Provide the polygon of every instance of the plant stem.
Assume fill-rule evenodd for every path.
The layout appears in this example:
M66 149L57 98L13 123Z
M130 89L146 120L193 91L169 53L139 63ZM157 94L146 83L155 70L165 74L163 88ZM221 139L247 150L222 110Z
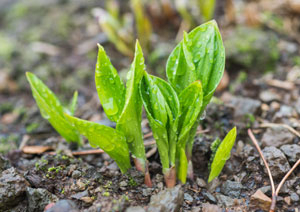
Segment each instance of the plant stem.
M164 174L164 177L167 188L171 188L175 186L176 182L176 170L174 165L173 168L172 166L168 172Z
M135 166L137 170L143 172L145 176L144 182L148 187L152 187L151 177L150 176L148 168L148 162L143 161L143 162L140 160L136 158L133 158Z

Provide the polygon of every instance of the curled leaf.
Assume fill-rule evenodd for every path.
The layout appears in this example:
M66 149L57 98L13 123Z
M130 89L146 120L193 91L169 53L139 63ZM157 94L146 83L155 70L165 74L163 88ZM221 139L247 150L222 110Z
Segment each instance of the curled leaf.
M140 86L140 92L151 128L158 147L159 152L161 161L163 166L163 173L166 174L169 170L169 169L175 165L175 154L176 150L177 130L177 126L179 110L179 103L178 98L176 93L168 83L159 78L149 75L146 72Z

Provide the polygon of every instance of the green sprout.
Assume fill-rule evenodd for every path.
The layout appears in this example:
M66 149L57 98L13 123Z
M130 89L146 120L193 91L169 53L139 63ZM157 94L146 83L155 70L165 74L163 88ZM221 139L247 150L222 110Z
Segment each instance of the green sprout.
M26 73L32 88L34 96L42 113L62 136L74 141L73 136L79 133L88 138L90 145L95 148L100 147L116 162L123 174L131 167L130 158L130 153L137 169L145 174L145 184L151 187L151 181L145 151L141 126L142 116L142 106L144 106L158 149L167 187L174 187L177 178L184 184L188 175L188 170L192 170L192 150L197 128L207 105L210 101L223 75L225 63L225 52L216 21L210 21L196 28L189 33L184 33L184 38L174 49L167 62L166 71L169 82L148 74L145 70L144 56L138 41L136 42L134 58L127 76L127 81L125 86L102 46L99 46L95 75L95 80L97 92L104 111L109 119L116 123L116 129L93 122L83 120L72 116L76 107L77 92L71 103L70 111L63 108L53 93L33 74ZM209 181L219 175L226 161L230 156L230 152L234 144L236 136L236 128L230 131L222 142L214 142L212 149L212 160ZM66 125L61 125L61 121Z
M41 114L43 118L49 121L49 122L58 133L69 142L77 142L80 146L81 142L80 136L77 130L71 124L66 117L65 114L73 115L75 111L77 104L77 99L78 93L75 91L69 107L64 107L54 93L36 76L32 73L28 72L26 74L27 79L29 82L31 87L32 93L40 110Z

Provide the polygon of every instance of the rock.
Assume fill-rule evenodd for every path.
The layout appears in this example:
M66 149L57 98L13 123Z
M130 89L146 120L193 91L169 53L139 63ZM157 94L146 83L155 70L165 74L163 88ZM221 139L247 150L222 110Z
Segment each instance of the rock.
M249 98L240 97L232 96L227 103L234 108L234 118L239 119L239 118L243 118L248 114L255 114L258 110L260 107L261 103L260 101Z
M207 185L205 181L201 178L197 178L196 181L197 185L201 188L205 188Z
M280 95L274 91L272 90L264 90L266 91L262 91L259 95L259 97L263 102L267 102L268 103L276 100L277 101L281 99Z
M126 187L128 185L126 181L121 181L120 183L120 187Z
M145 209L139 206L133 206L135 207L131 207L127 208L125 212L146 212Z
M215 197L209 192L207 191L208 192L204 192L202 193L205 198L211 202L216 203L217 203L217 201Z
M0 211L6 209L7 209L18 204L24 197L25 191L26 193L26 188L29 184L25 179L25 178L18 173L14 167L1 171L0 176Z
M188 201L189 202L193 202L193 197L189 194L188 193L184 193L184 200Z
M269 211L271 204L271 198L270 198L264 194L261 190L257 190L251 197L250 202L251 206L249 207L254 208L261 209L265 211Z
M292 144L295 137L295 135L285 128L280 126L277 127L272 127L267 129L265 133L264 133L261 141L262 143L262 147L268 147L270 146L279 147L286 144Z
M207 203L203 203L205 204L202 204L202 212L223 212L221 211L223 210L216 205Z
M0 155L0 173L5 170L11 167L11 165L9 161L7 159Z
M77 193L71 196L72 199L76 199L79 200L83 197L88 197L89 195L88 190L85 190L85 191Z
M244 188L240 182L236 182L227 180L226 182L222 184L221 188L221 192L226 195L232 197L238 198L240 196L241 192L242 189Z
M280 147L280 149L287 157L290 163L295 163L300 157L300 146L295 144L290 144L292 145L284 145Z
M77 179L79 179L81 176L81 172L77 170L74 170L72 174L72 178Z
M238 199L235 199L221 194L217 194L216 196L219 202L220 203L226 207L231 207L235 205L242 204L242 200Z
M152 196L151 199L148 210L146 211L151 212L153 211L158 212L178 212L183 202L184 195L181 189L181 186L179 185L175 187L171 189L166 189L162 191L157 194Z
M79 212L79 211L76 206L76 205L73 201L69 200L61 200L59 201L54 205L50 208L48 208L48 209L44 211L46 212Z
M152 192L152 189L150 188L146 188L142 190L143 197L144 196L150 196Z
M282 122L283 118L288 118L293 117L297 118L297 112L291 107L286 105L282 105L280 108L280 109L274 116L273 121L276 122Z
M92 204L94 200L93 198L88 196L85 196L79 199L88 204Z
M26 193L26 194L28 202L28 212L36 212L43 211L43 210L47 204L48 205L49 203L58 201L58 199L56 196L45 189L40 188L36 189L28 187L27 186Z
M262 150L264 156L269 165L270 169L271 172L274 179L282 177L289 171L291 167L290 166L285 156L280 150L275 147L274 147L270 146L272 147L267 147ZM261 164L263 167L263 162L261 159ZM267 174L266 168L265 171Z
M216 190L216 188L220 186L221 184L221 183L218 178L213 179L209 184L208 182L208 191L212 193Z
M291 203L291 198L289 197L284 197L284 202L285 200L286 204L290 205Z
M293 192L290 197L292 202L299 202L299 197L297 193Z

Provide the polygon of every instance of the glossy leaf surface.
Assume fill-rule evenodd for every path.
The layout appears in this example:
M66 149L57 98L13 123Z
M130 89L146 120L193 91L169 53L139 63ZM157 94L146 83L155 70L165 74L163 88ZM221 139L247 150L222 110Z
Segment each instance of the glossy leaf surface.
M55 130L63 137L68 141L80 143L80 136L75 127L73 127L69 121L65 118L64 112L69 110L68 108L64 108L56 96L38 77L28 71L26 74L27 79L29 82L31 87L32 93L40 110L42 117L48 120Z
M120 117L121 113L122 113L125 102L125 89L124 85L119 76L117 71L111 63L102 46L99 45L98 57L96 66L95 79L96 86L99 98L105 112L108 118L112 121L117 122Z
M181 113L180 115L178 127L179 135L177 143L177 154L176 158L181 160L177 162L178 166L178 177L181 182L185 183L187 174L187 166L188 162L184 163L181 161L183 157L187 161L186 154L186 145L189 140L191 133L194 133L194 127L198 122L198 118L201 111L202 105L203 95L202 86L200 81L196 81L191 84L181 92L179 96L180 108ZM185 154L183 155L180 154Z
M177 95L173 88L169 84L163 80L159 78L149 75L146 72L140 86L140 91L141 95L150 125L159 150L160 157L163 167L163 173L167 173L171 167L175 165L176 142L177 138L177 125L179 109L179 103Z
M169 57L167 63L167 76L170 83L175 89L178 94L191 83L199 79L202 83L203 91L204 95L203 108L208 104L220 81L224 72L225 60L225 53L221 36L215 21L211 21L197 27L189 33L184 35L184 39L178 44Z
M126 91L125 100L125 104L122 112L116 126L118 130L123 132L127 140L129 148L134 158L139 159L140 163L145 164L146 159L145 154L145 150L143 141L143 137L141 128L142 110L142 102L141 97L139 91L139 85L144 74L145 70L144 58L143 56L142 49L137 41L135 51L135 56L130 68L130 70L127 75Z
M231 153L231 150L235 142L237 133L236 131L236 127L234 127L226 136L219 146L216 152L213 160L211 165L211 169L208 181L209 182L211 181L220 174L226 162L230 157Z
M124 173L131 167L128 147L125 136L117 130L107 126L73 117L68 115L65 115L68 119L76 128L81 134L88 138L90 145L94 148L98 147L105 151L117 164L123 173Z

